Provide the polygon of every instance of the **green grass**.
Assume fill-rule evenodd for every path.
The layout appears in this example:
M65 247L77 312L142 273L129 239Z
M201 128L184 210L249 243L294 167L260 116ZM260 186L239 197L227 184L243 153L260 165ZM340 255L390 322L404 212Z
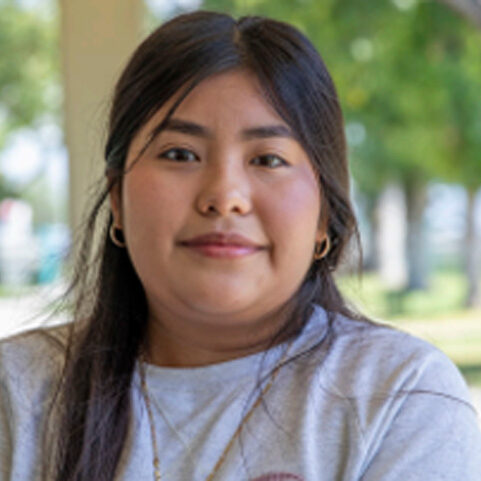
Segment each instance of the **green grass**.
M469 385L474 386L481 387L481 365L459 365L460 369L464 377Z
M364 276L361 282L356 278L340 278L339 283L342 292L363 312L373 318L385 321L426 340L440 348L456 363L469 383L481 387L481 309L468 310L463 307L466 290L466 282L461 272L453 271L440 271L432 276L428 290L403 293L393 293L383 289L381 281L377 276L370 274Z
M434 318L447 312L452 312L462 310L467 290L467 283L461 272L452 270L438 272L430 277L428 289L409 292L394 292L384 289L380 278L375 274L364 274L361 281L356 277L340 277L338 281L342 292L349 298L355 301L357 305L370 315L384 319L421 317L426 318Z

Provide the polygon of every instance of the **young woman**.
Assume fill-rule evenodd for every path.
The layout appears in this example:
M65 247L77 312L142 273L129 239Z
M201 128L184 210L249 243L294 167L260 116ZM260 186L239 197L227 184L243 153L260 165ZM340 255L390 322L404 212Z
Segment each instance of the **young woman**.
M358 231L349 199L349 182L342 117L334 85L317 51L301 33L287 24L253 16L235 20L224 14L197 12L175 18L158 29L138 47L115 87L106 148L106 186L91 215L73 288L78 292L73 324L27 333L0 343L0 481L94 481L131 480L369 481L428 480L473 481L481 479L481 435L465 384L455 366L437 349L411 336L370 322L349 310L332 279L350 237ZM103 238L97 253L92 246L93 231L99 223Z

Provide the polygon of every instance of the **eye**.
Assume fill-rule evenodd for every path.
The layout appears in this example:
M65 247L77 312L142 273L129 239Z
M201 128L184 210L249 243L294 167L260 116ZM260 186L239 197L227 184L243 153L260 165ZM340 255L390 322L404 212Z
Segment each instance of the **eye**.
M271 154L264 154L266 155L261 155L254 158L253 161L255 162L259 162L265 166L267 166L271 168L275 168L283 166L288 166L289 164L282 158L277 155Z
M197 155L191 151L183 148L172 148L161 153L158 157L167 159L172 161L185 162L189 162L198 160Z

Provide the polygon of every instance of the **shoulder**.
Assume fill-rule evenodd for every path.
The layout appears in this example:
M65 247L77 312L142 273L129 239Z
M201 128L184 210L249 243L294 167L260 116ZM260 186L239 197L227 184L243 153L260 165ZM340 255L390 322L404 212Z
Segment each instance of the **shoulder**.
M332 318L329 338L322 358L317 364L315 386L322 386L322 402L330 406L339 406L355 427L358 436L362 462L363 479L445 479L477 479L474 474L481 468L481 436L476 411L472 405L468 388L457 367L444 353L428 342L389 326L352 319L337 315Z
M430 343L390 326L372 322L352 319L337 314L333 319L329 347L322 364L322 373L339 394L348 397L364 397L377 394L386 395L417 390L447 395L468 402L469 396L467 386L458 369L444 353Z
M34 329L0 340L0 362L3 369L8 368L17 369L24 368L35 361L41 364L49 363L64 353L70 325L64 324L58 326ZM37 365L28 367L40 366Z
M2 390L2 397L7 396L18 404L33 404L46 396L51 389L53 383L59 376L63 365L69 329L69 324L59 326L35 329L0 340L0 383Z
M475 409L472 405L468 388L457 367L443 352L424 340L388 326L338 317L333 326L333 339L331 348L325 359L324 379L328 378L328 389L347 402L355 418L362 445L364 479L473 479L477 479L480 467L481 434Z

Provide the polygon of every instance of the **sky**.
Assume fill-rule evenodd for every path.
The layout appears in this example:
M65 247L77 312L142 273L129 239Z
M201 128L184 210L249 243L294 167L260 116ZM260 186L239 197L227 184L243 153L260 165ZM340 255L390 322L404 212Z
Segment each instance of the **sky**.
M19 185L27 184L44 171L52 190L61 189L64 184L68 182L68 156L63 142L61 129L56 124L45 124L36 130L28 129L22 129L11 136L5 148L0 154L0 169L2 173L12 184Z

